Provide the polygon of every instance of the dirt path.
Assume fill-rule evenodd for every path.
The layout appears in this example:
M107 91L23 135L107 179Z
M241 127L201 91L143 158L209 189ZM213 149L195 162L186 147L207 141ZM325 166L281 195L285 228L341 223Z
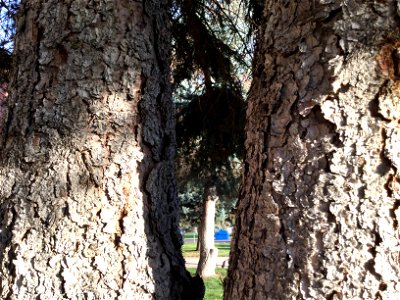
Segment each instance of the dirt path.
M199 257L186 257L185 259L186 263L186 267L197 267ZM228 263L229 257L217 257L217 267L227 268L228 267Z

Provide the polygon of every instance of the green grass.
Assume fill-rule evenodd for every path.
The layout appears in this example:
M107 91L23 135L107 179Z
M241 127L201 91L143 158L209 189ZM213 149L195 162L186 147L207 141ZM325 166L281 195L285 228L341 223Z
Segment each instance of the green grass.
M204 300L219 300L223 299L223 281L226 276L227 270L222 268L217 268L216 271L216 276L207 278L204 279L204 281L206 289ZM191 274L195 275L196 269L194 268L188 268L188 270Z
M199 255L199 251L196 251L196 244L194 243L187 243L182 246L182 252L184 257L198 257ZM221 257L227 257L229 256L230 248L230 243L215 243L215 245L218 249L218 256Z
M193 232L188 232L187 234L186 232L183 236L184 239L191 239L196 238L199 236Z
M230 251L230 242L228 243L215 243L215 245L218 249L218 256L221 257L229 257Z

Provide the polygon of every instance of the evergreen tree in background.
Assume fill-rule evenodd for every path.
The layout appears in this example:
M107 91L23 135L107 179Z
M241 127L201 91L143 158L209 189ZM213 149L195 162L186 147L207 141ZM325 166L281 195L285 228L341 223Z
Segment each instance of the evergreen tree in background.
M174 19L173 27L174 37L174 57L173 68L175 97L177 109L177 133L178 155L177 159L178 179L180 185L181 199L192 199L191 195L184 196L185 193L193 194L194 191L203 189L211 183L217 187L218 194L231 202L225 201L228 205L232 206L232 199L236 199L238 182L238 167L243 151L245 105L242 81L247 75L248 66L251 59L251 43L246 36L247 26L244 21L243 16L244 8L241 2L228 3L223 1L175 1L175 5L178 9L173 13ZM188 201L189 206L197 203Z
M12 39L15 32L15 28L14 19L16 12L18 8L18 2L14 0L2 0L0 3L0 85L9 82L9 71L11 67L12 47Z
M241 80L248 69L248 65L251 58L251 42L246 38L247 28L244 19L244 8L240 1L174 1L176 9L173 13L174 51L173 71L177 112L177 174L180 196L184 211L189 213L189 220L194 218L198 222L200 257L198 273L203 276L214 274L217 251L214 247L213 242L215 211L217 204L224 213L225 208L230 212L236 201L244 139L244 124L245 108L244 93Z

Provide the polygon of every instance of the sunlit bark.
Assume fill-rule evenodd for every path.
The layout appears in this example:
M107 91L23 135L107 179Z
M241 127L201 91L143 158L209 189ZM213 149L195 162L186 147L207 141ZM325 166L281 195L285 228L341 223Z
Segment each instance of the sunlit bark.
M225 299L400 299L399 257L400 177L398 172L400 159L399 42L399 1L310 1L265 1L264 16L258 35L258 44L254 65L254 77L248 101L246 155L235 230L231 252L228 276L225 285Z
M212 186L207 186L205 189L200 227L199 234L199 250L200 256L198 265L197 272L201 277L205 277L214 276L217 262L218 250L215 246L214 239L215 222L216 208L216 202L218 201L218 197L216 193L216 187Z
M188 292L195 298L180 250L180 236L178 230L178 209L173 168L174 138L173 110L168 83L169 34L166 1L54 1L23 0L18 16L14 64L7 117L4 123L0 149L0 299L187 299Z

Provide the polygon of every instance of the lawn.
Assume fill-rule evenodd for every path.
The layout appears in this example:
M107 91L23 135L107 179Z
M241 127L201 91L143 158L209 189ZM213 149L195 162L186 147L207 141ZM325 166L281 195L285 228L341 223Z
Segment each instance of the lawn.
M183 238L186 239L197 239L198 236L199 235L193 232L186 232L188 233L184 233Z
M196 251L196 244L194 243L187 243L182 246L182 252L184 257L198 257L199 255L199 251ZM218 249L218 256L221 257L227 257L229 256L230 248L230 243L224 243L226 242L222 243L215 243L215 245Z
M213 277L205 278L204 281L206 289L204 300L219 300L223 299L223 281L226 275L227 270L222 268L217 268L216 271L217 275ZM188 268L189 272L194 275L196 271L196 268Z

